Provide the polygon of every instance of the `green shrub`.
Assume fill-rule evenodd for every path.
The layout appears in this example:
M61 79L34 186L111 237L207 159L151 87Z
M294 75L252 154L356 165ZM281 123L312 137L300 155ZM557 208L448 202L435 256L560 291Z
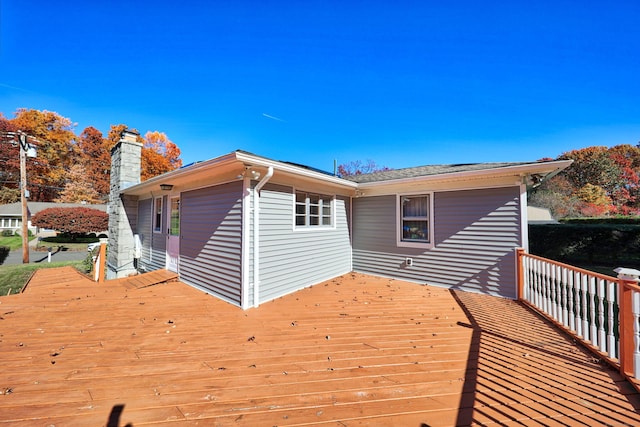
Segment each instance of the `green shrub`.
M3 237L10 237L14 235L14 231L10 229L4 229L0 234Z
M530 253L566 263L573 264L587 263L617 267L621 266L633 268L640 268L640 225L601 223L582 223L556 224L535 224L529 225L529 249Z
M54 237L46 237L42 239L43 242L59 244L72 243L92 243L100 241L97 237L73 237L69 235L59 235Z
M612 225L619 224L640 225L640 217L618 216L620 217L590 218L592 217L576 218L566 218L558 220L562 223L567 224L605 224Z

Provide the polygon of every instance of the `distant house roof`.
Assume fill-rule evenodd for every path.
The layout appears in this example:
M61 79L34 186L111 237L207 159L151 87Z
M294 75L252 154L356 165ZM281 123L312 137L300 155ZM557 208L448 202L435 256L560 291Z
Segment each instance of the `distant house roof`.
M29 215L34 215L46 209L55 207L64 208L85 207L106 212L108 206L104 204L92 204L70 203L39 202L28 202L27 205ZM21 202L15 202L17 203L5 204L0 205L0 216L6 217L7 216L21 216Z
M495 169L529 165L542 162L504 162L500 163L484 163L462 164L430 165L391 170L371 173L347 176L343 178L359 183L367 183L406 179L434 175L438 175Z

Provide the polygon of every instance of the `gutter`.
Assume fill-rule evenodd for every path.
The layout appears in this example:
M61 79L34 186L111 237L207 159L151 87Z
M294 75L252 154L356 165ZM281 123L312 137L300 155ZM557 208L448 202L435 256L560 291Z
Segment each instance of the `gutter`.
M254 307L259 307L260 271L259 245L260 229L259 224L260 196L260 191L273 175L274 171L273 166L269 166L266 174L257 184L254 189L253 200L254 204L253 209L253 226L254 230L253 247L253 262L254 302Z

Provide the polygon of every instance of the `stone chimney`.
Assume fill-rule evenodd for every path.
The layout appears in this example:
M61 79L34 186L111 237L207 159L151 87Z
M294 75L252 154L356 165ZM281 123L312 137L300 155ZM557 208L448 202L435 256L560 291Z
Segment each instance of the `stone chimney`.
M137 142L138 132L126 129L121 135L121 139L113 148L111 152L111 172L110 191L108 207L109 219L109 234L107 264L107 279L114 279L137 273L134 264L134 231L137 226L137 220L138 200L137 196L121 195L121 191L133 185L140 183L141 167L141 156L142 144Z

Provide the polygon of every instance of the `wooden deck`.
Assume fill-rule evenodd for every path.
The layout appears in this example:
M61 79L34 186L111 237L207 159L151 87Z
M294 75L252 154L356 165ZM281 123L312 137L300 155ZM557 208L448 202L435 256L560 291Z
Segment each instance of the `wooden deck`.
M0 426L195 426L230 425L263 426L306 425L348 426L561 425L640 425L640 395L612 369L602 363L528 309L513 301L351 273L245 312L179 282L148 277L94 284L70 268L38 271L24 293L0 298Z

